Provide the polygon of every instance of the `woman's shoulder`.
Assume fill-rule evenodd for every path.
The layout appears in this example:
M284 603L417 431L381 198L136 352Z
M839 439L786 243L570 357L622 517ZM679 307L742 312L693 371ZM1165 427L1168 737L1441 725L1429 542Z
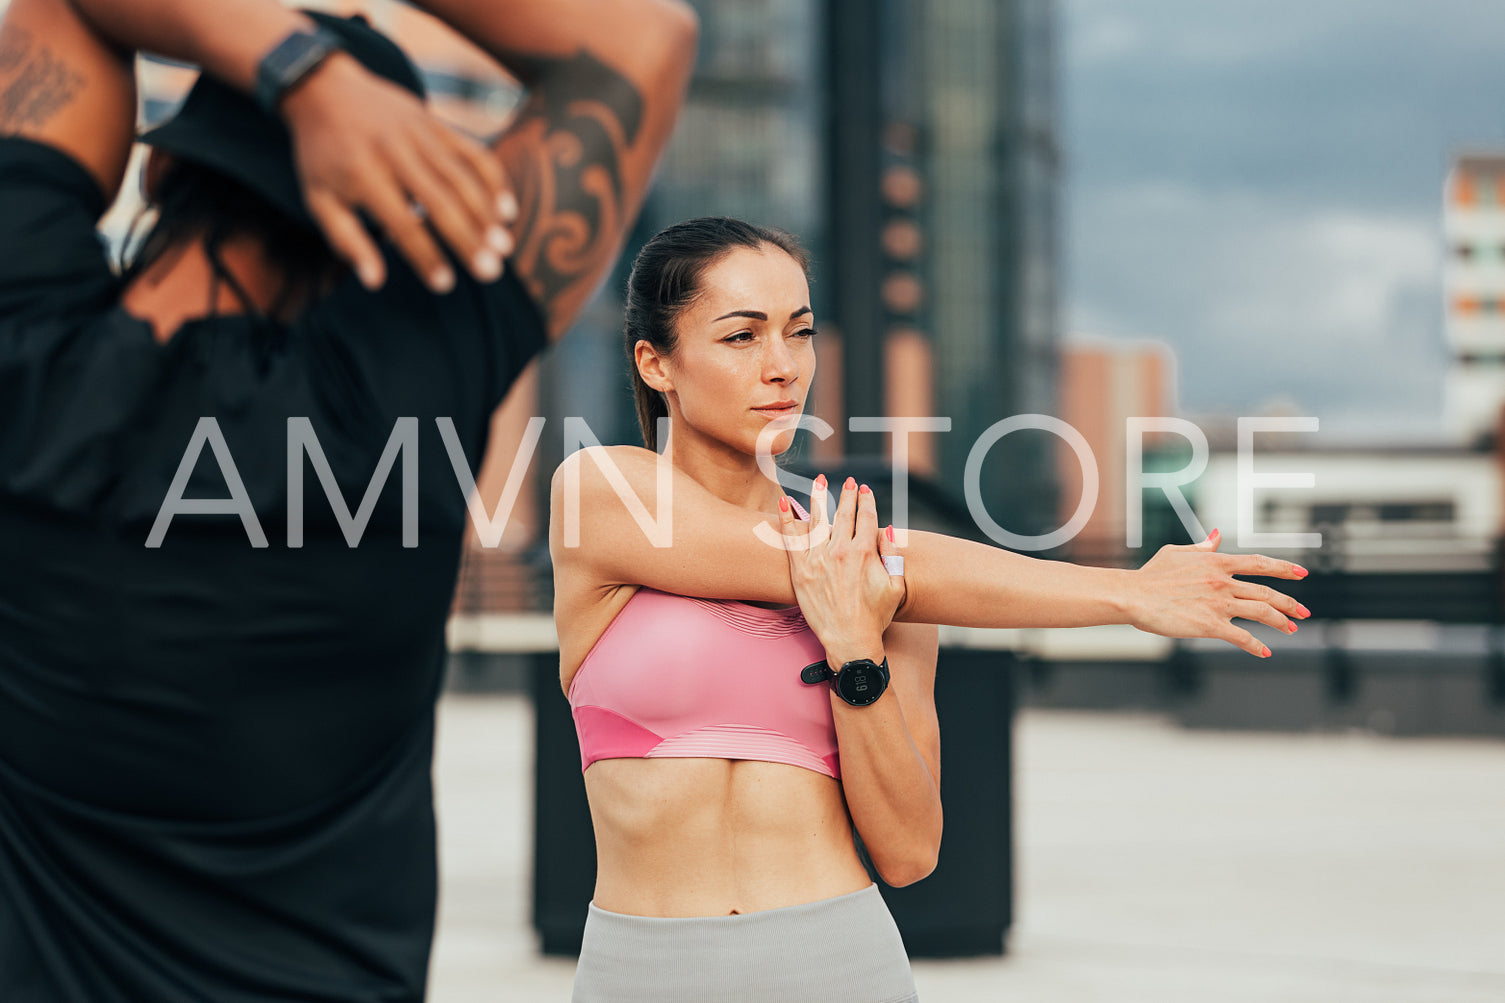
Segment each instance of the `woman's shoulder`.
M557 501L561 492L573 493L583 504L606 503L613 497L625 503L622 489L627 488L636 496L642 497L644 489L652 489L657 484L659 454L643 447L627 445L597 445L584 446L567 456L554 471L552 487Z
M644 447L629 445L609 445L591 444L585 445L566 456L556 469L555 478L581 467L596 466L613 466L620 467L655 463L660 455Z
M569 454L557 468L551 482L550 542L556 566L604 568L618 564L612 558L630 542L623 537L631 525L655 521L658 508L657 493L656 453L640 447L590 445ZM592 586L623 584L627 581L619 574L605 576L612 581L591 581Z

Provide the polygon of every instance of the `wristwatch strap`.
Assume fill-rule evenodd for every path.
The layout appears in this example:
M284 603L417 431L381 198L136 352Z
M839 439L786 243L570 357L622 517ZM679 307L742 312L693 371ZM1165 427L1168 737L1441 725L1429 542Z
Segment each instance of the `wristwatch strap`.
M842 696L839 689L839 675L850 663L843 664L842 670L832 670L827 662L823 660L805 666L801 672L801 678L804 683L813 685L829 680L838 696ZM885 690L892 679L886 657L879 663L873 663L867 659L853 660L876 664ZM853 706L869 706L869 704L856 704Z
M269 114L276 115L281 98L287 91L314 71L331 54L342 47L339 37L321 27L310 31L296 31L286 37L263 58L258 65L254 98L258 105Z

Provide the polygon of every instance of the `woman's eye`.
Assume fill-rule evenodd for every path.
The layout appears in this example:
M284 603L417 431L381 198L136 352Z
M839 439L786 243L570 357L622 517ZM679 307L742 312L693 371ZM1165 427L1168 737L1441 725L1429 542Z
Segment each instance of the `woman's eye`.
M731 343L743 343L752 340L753 336L751 332L747 331L741 331L722 340Z
M805 328L794 332L792 336L797 337L809 338L815 336L817 332L815 328Z

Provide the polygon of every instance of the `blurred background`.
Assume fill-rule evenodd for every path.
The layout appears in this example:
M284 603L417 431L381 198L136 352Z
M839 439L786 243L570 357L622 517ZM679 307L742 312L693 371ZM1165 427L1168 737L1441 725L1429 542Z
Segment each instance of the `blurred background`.
M1016 413L1060 416L1090 445L1099 485L1083 530L1042 557L1126 566L1207 529L1312 569L1291 591L1316 614L1293 638L1264 631L1273 659L1113 629L946 633L938 693L946 755L947 848L918 898L893 897L925 999L1505 1000L1505 639L1501 552L1505 382L1505 6L1469 0L1136 0L698 0L703 42L688 105L619 271L568 337L522 379L498 415L479 491L494 508L531 415L549 420L500 548L469 544L456 602L438 774L447 884L433 979L436 1000L561 999L568 993L570 932L591 851L553 648L545 525L547 476L562 457L562 417L583 416L602 442L638 442L619 323L625 265L648 234L690 215L734 215L792 230L812 249L820 374L810 408L838 432L797 446L793 470L857 473L887 497L892 436L847 430L848 416L949 416L951 431L910 437L910 525L987 539L963 500L967 457L986 428ZM441 114L481 138L503 129L519 90L489 59L398 0L309 4L368 16L415 57ZM1084 503L1079 455L1048 432L1010 433L989 450L976 473L990 519L1024 537L1057 529ZM1311 474L1308 486L1240 491L1240 419L1315 418L1298 431L1247 431L1254 472ZM143 122L169 113L191 79L191 69L143 59ZM1136 468L1175 476L1195 518L1133 478ZM1136 465L1125 422L1146 416L1184 419L1174 430L1147 433ZM104 225L117 247L140 209L132 184ZM1240 533L1320 534L1320 545L1281 550Z

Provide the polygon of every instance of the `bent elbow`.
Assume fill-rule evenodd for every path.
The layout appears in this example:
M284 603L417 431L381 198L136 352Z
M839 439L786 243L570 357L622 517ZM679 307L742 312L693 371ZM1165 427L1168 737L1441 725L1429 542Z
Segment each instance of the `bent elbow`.
M666 49L676 61L693 65L700 34L700 18L694 7L683 0L658 0L653 5L656 38L666 45Z
M928 876L934 871L938 861L938 845L932 848L918 849L913 853L900 860L888 862L881 866L875 861L875 867L885 884L897 888L914 884Z
M672 29L677 40L692 50L698 45L700 30L700 18L694 6L684 0L670 0L666 5L672 18Z

